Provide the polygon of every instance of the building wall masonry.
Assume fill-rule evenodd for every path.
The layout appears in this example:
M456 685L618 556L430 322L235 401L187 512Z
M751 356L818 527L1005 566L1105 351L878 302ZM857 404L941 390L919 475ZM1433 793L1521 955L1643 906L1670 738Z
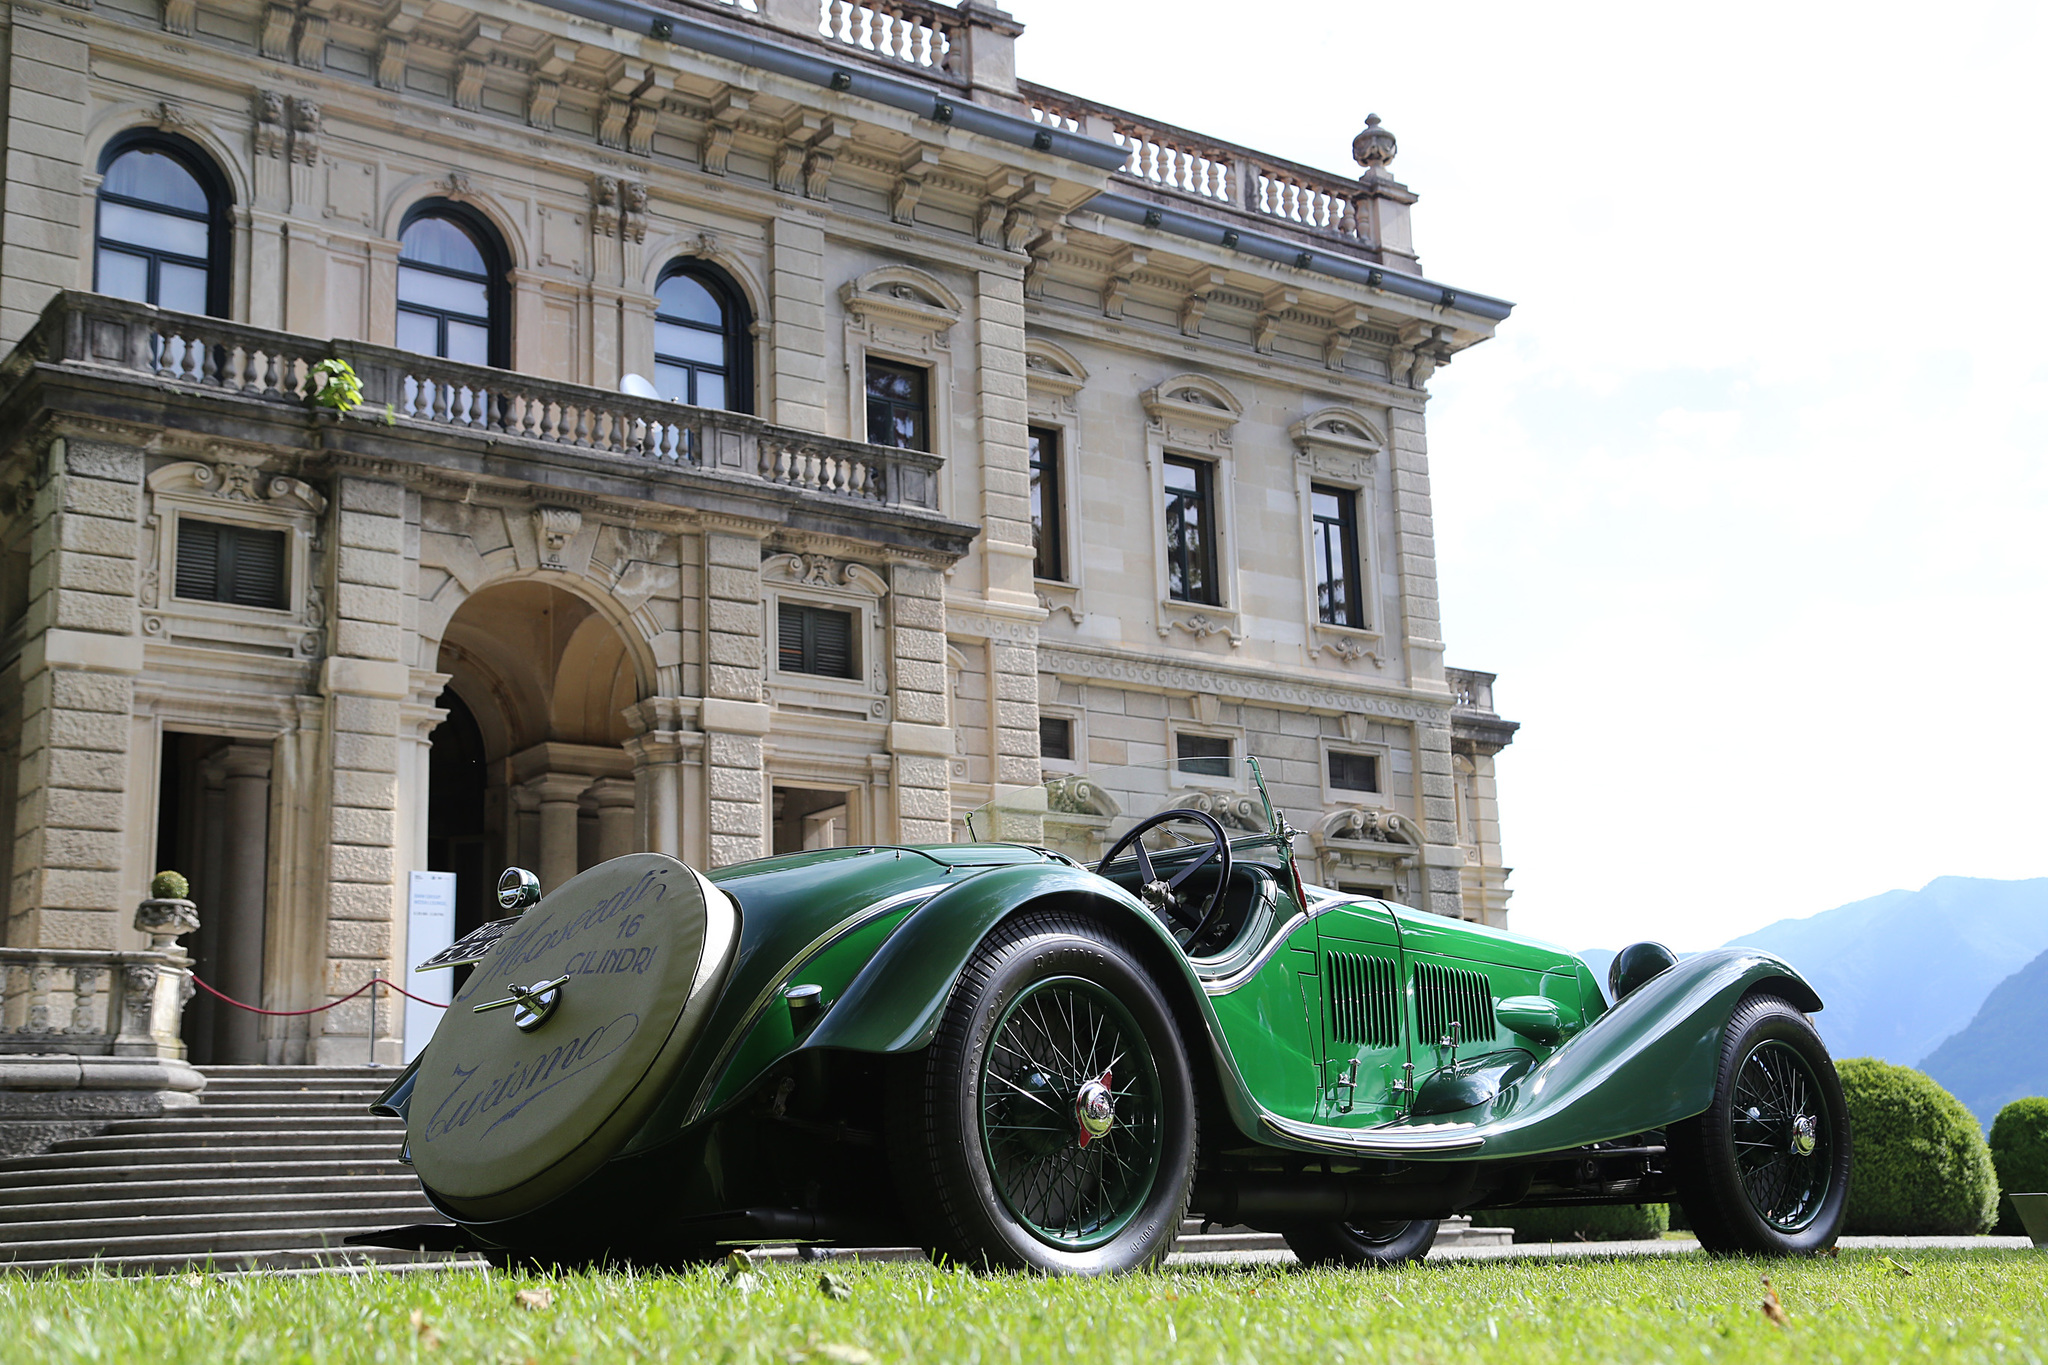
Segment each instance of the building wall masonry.
M1320 226L949 128L664 45L501 0L406 10L404 42L367 0L296 11L227 0L205 7L15 5L0 32L0 800L12 798L14 840L2 847L6 948L140 949L134 908L165 858L187 859L216 970L242 972L267 1009L305 1009L410 967L409 874L454 869L471 919L507 863L563 878L622 847L662 849L709 868L771 854L791 839L934 843L960 836L962 814L1047 774L1170 760L1190 734L1260 758L1309 878L1496 925L1508 914L1496 758L1515 728L1492 712L1491 676L1445 669L1424 409L1433 369L1493 334L1489 315L1318 271L1318 257L1419 275L1387 138L1367 178L1294 168L1347 209ZM204 160L224 183L225 317L187 318L93 293L102 154L136 134ZM503 238L510 370L501 380L395 351L401 228L424 203L451 201ZM620 396L625 376L654 374L656 287L679 266L716 268L745 302L743 407L661 447L664 413ZM252 1023L236 1061L400 1061L401 1009L357 1000L325 1014ZM189 598L178 584L180 529L198 521L284 538L284 606ZM1186 459L1210 471L1215 600L1180 601L1168 590L1165 468ZM1012 114L1051 97L1014 80L1014 23L981 7L960 11L975 74L891 70ZM1308 500L1336 489L1355 507L1363 624L1326 622L1316 606ZM868 357L923 370L932 448L925 464L865 445ZM1296 266L1099 215L1087 204L1105 188L1304 244ZM781 608L839 611L852 629L851 676L807 674L781 657ZM375 399L347 417L308 404L308 366L330 356L351 361ZM797 4L750 12L679 0L694 18L809 47ZM1038 114L1102 139L1122 114L1081 101ZM1370 788L1334 786L1332 754L1369 765ZM1061 563L1036 576L1036 538L1057 539ZM1220 145L1160 124L1158 145ZM1071 737L1070 759L1046 750L1044 721Z

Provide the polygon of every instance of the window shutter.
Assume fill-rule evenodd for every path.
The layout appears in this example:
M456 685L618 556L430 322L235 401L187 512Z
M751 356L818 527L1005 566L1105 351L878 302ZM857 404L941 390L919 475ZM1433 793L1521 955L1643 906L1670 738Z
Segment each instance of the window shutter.
M814 672L835 677L849 677L853 676L851 629L852 614L838 611L814 609L812 613L814 633Z
M176 595L183 598L202 600L219 600L219 566L221 525L201 521L181 520L179 524L176 559Z
M779 667L784 671L798 672L805 671L804 626L805 609L783 603L779 610Z
M225 585L230 590L223 596L238 605L283 609L287 604L285 589L285 533L280 530L256 530L238 527L232 529L235 551L232 564L232 582Z

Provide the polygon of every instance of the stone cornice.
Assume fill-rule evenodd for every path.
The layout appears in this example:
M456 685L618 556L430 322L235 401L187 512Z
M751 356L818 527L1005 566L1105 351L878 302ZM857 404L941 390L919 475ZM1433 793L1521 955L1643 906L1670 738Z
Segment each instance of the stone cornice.
M1325 685L1234 669L1191 666L1126 654L1109 654L1041 644L1038 661L1042 672L1177 692L1202 693L1247 701L1348 712L1441 726L1451 723L1449 698L1438 701Z

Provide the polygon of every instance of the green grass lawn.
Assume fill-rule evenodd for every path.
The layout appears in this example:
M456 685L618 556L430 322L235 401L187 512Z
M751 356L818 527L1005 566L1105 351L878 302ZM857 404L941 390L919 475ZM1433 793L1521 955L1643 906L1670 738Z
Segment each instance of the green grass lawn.
M985 1277L909 1265L833 1266L851 1294L841 1301L820 1292L817 1266L769 1266L744 1290L715 1269L674 1276L595 1273L550 1277L473 1272L326 1278L0 1280L0 1360L124 1362L481 1362L680 1361L853 1365L865 1361L1358 1361L1876 1361L1951 1359L2034 1365L2048 1363L2048 1254L2022 1251L1925 1251L1771 1263L1711 1261L1697 1254L1648 1259L1442 1262L1390 1273L1313 1272L1277 1267L1184 1269L1097 1282ZM1766 1273L1790 1319L1776 1326L1760 1308Z

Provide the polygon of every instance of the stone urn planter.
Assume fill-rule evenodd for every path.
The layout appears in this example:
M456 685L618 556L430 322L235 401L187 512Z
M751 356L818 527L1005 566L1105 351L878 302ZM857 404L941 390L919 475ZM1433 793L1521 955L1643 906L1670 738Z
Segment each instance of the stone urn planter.
M2005 1196L2012 1202L2028 1235L2036 1248L2048 1249L2048 1192L2031 1193L2009 1193Z

